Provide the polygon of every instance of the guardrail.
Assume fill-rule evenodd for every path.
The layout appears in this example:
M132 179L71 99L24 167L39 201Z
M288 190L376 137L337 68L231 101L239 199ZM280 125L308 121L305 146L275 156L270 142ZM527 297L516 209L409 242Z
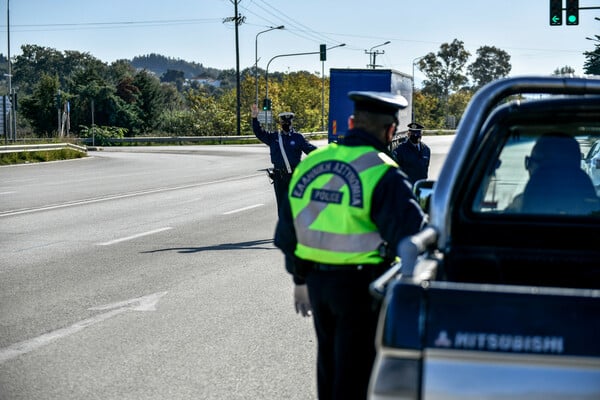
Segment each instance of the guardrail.
M98 147L115 145L147 143L157 144L176 143L174 144L216 142L220 144L235 142L245 142L258 141L255 135L243 135L239 136L183 136L161 137L154 137L142 136L136 137L104 139L102 145L98 139L92 145L92 138L77 139L79 142L85 145ZM0 153L4 153L30 151L35 151L58 150L68 148L83 152L87 152L87 147L68 143L50 144L14 145L0 146ZM423 130L424 136L431 135L438 135L451 134L455 132L454 130ZM327 131L313 132L303 133L303 135L309 139L327 137ZM406 136L398 134L393 140L395 145Z
M85 146L81 146L69 143L55 143L51 144L43 144L21 145L12 145L0 146L0 153L11 153L24 152L47 151L52 151L57 150L70 149L85 153L87 153L87 149Z
M101 146L106 146L123 144L144 143L197 143L216 142L220 144L231 142L259 141L254 135L241 135L239 136L184 136L162 137L153 137L145 136L121 138L112 138L108 139L104 138L102 144L100 144L100 140L95 140L93 145L91 138L80 139L81 143L88 145ZM312 138L327 135L327 132L311 132L302 134L308 138Z

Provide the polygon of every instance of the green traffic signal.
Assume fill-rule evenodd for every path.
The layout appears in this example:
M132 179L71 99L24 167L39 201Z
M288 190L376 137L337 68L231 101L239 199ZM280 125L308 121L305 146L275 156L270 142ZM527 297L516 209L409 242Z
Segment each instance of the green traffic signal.
M562 25L562 13L563 9L562 8L562 0L550 0L549 4L550 6L550 21L549 21L551 26L558 26Z
M569 25L578 25L579 4L579 0L567 0L566 5L566 24Z
M264 99L263 100L263 105L262 107L263 111L267 111L271 110L271 99L267 98L266 98Z

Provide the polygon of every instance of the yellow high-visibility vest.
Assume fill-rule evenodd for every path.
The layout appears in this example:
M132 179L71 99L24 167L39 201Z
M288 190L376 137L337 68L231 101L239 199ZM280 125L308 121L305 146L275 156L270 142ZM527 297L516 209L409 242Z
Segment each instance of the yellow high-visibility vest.
M384 242L370 216L373 191L380 180L389 169L398 167L394 160L370 146L345 146L332 143L326 147L314 151L299 164L292 176L289 188L289 198L298 242L295 253L300 258L326 264L378 264L384 261L378 249Z

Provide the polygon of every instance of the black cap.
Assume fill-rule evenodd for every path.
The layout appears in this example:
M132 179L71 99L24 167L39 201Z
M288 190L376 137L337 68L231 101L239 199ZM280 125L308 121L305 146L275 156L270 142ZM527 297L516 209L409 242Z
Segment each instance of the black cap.
M422 134L422 129L423 131L424 126L415 122L411 122L413 123L408 124L409 132L412 132L410 133L418 135Z
M280 120L284 121L289 122L294 118L295 114L292 112L283 112L278 115L280 119Z
M355 102L355 110L360 110L383 114L387 114L396 117L399 110L406 108L408 104L407 100L402 96L387 92L361 91L353 91L348 94L349 98Z

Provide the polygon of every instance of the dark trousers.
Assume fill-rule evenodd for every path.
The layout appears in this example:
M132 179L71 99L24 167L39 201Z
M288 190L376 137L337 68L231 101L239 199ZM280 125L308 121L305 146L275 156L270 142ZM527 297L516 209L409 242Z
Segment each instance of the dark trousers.
M310 271L306 279L312 308L314 324L318 341L317 370L317 379L318 395L320 400L341 399L350 400L354 399L361 400L366 399L370 376L375 356L375 336L379 310L379 306L368 292L368 285L380 274L366 269L362 271L338 271L328 272Z
M288 196L288 190L291 178L291 174L279 170L275 170L273 177L273 182L276 199L278 212L278 217L285 198Z

